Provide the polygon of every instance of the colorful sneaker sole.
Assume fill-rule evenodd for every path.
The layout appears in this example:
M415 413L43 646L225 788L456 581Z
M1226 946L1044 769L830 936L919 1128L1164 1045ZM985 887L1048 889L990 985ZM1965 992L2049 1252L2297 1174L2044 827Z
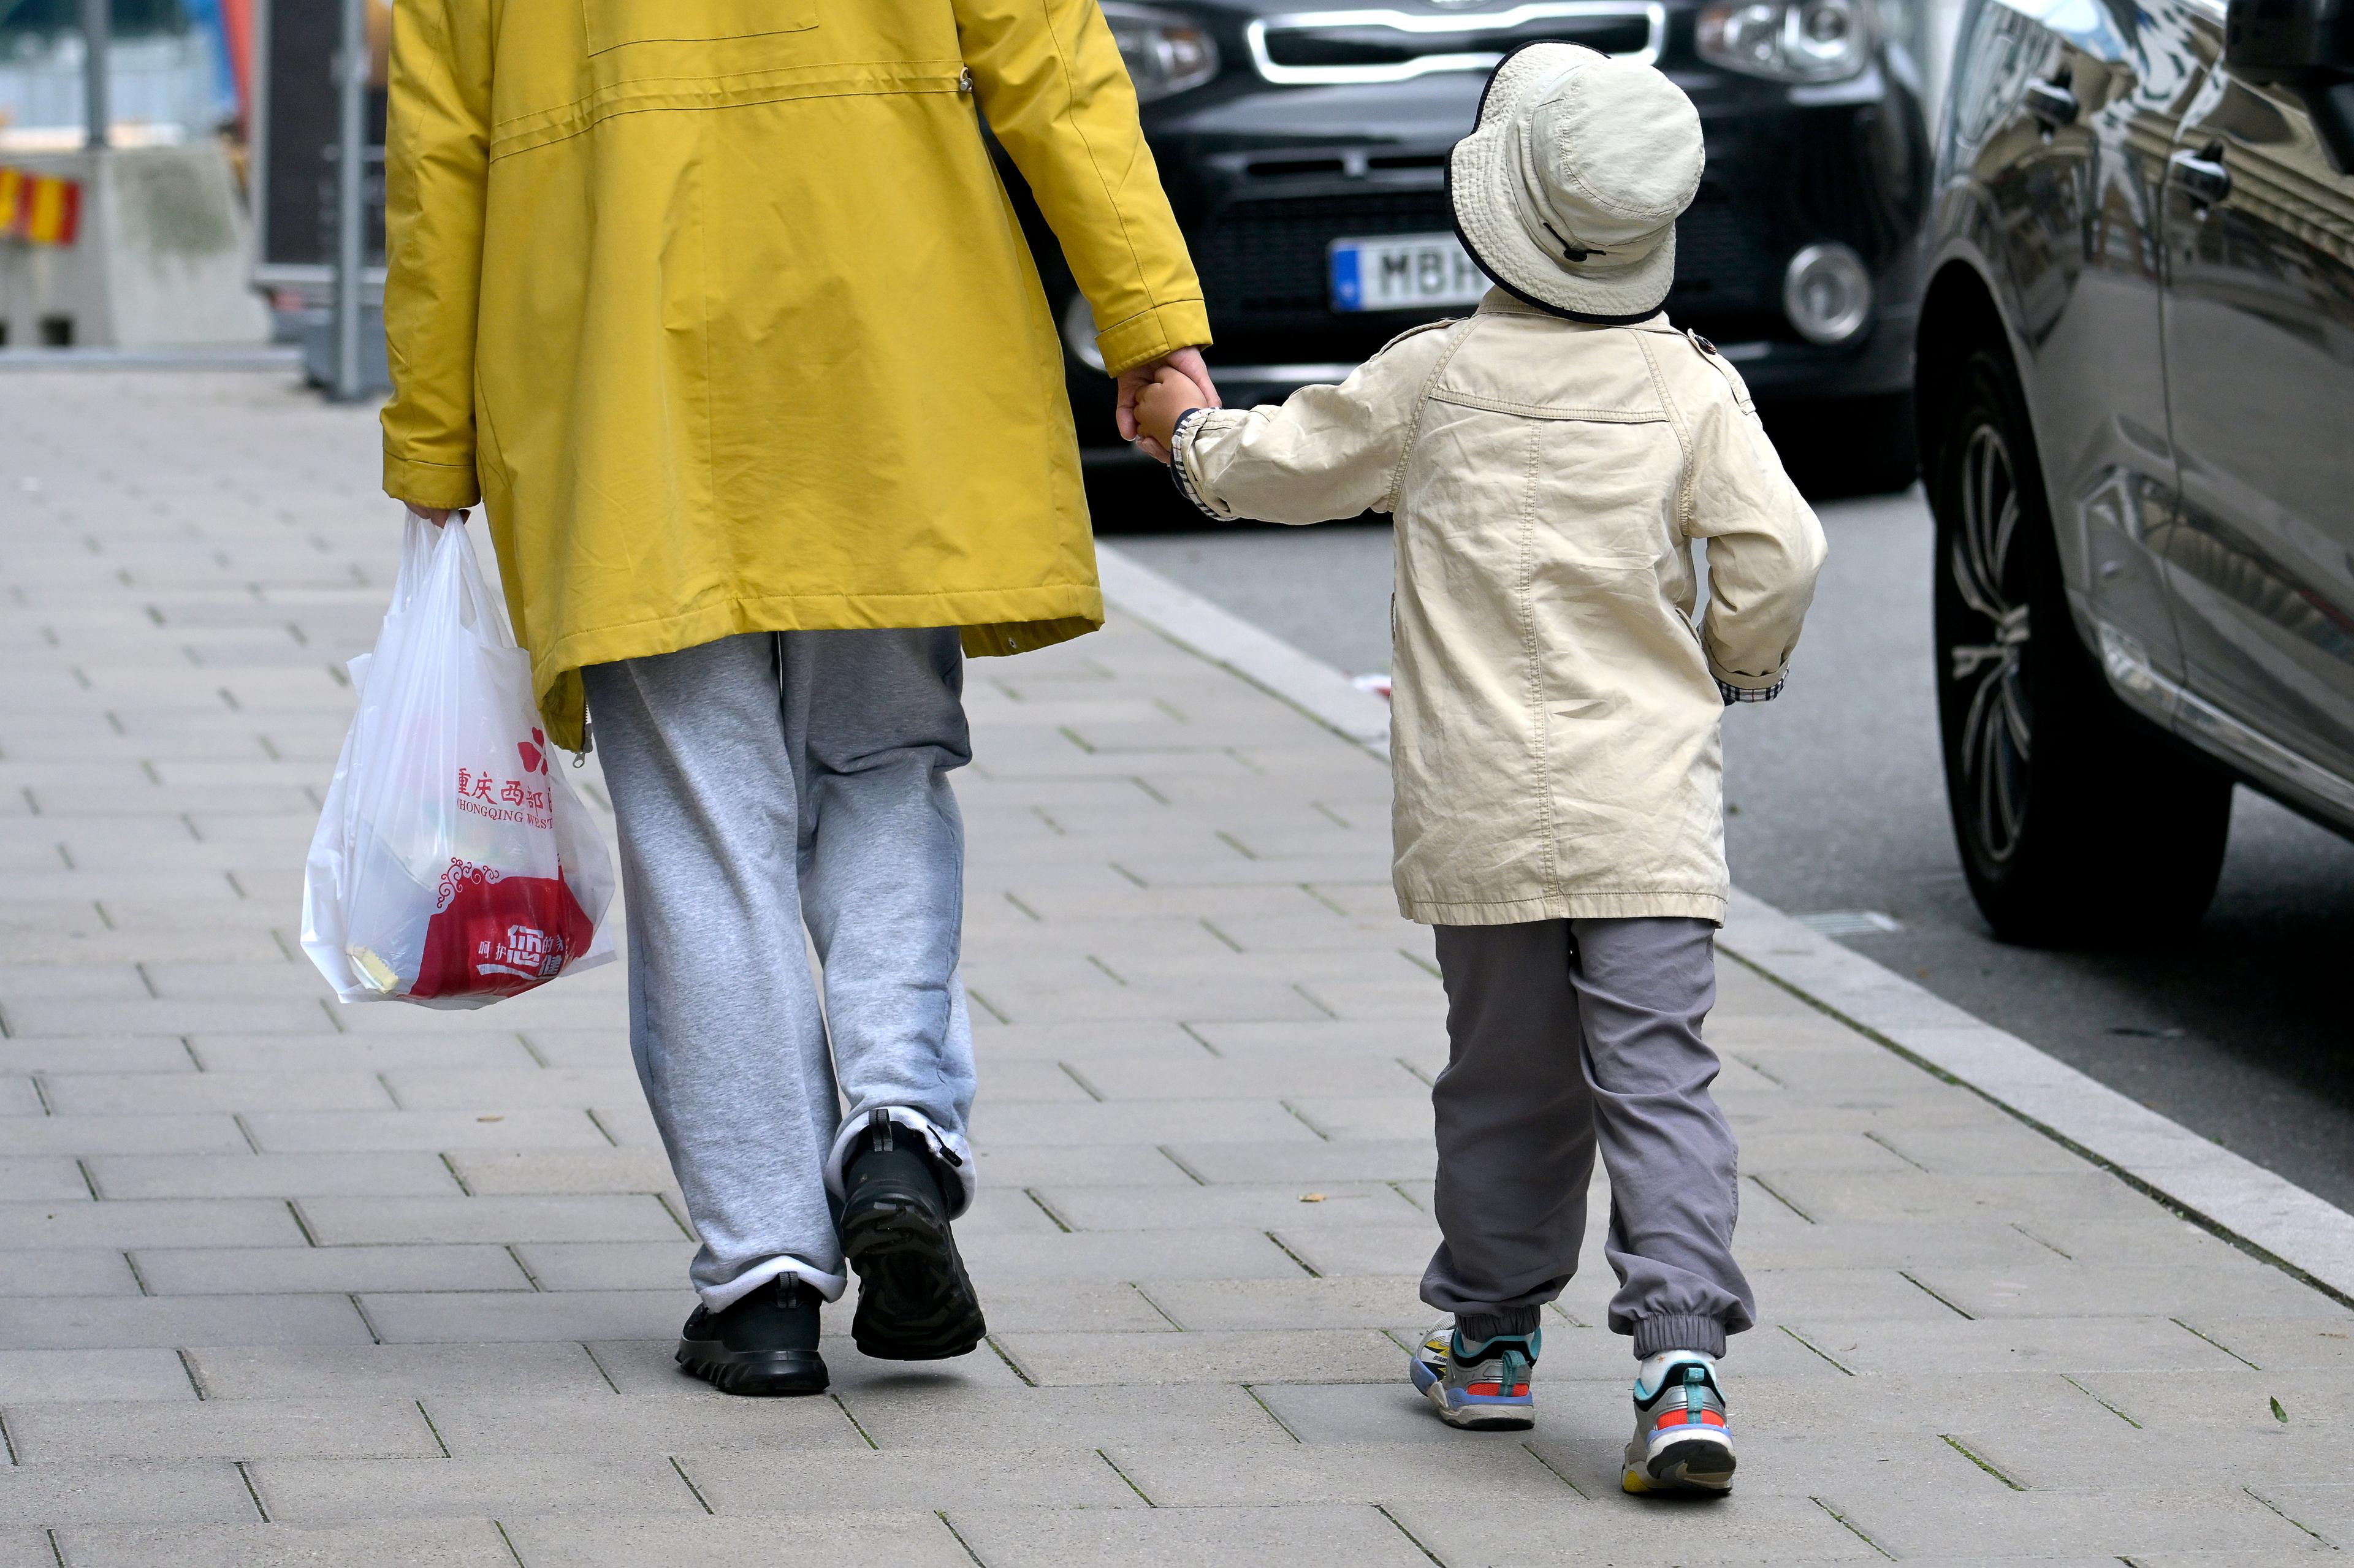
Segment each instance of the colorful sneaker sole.
M1659 1445L1657 1452L1648 1452L1640 1440L1628 1443L1621 1489L1629 1495L1659 1492L1716 1495L1731 1490L1736 1462L1729 1439L1717 1435L1680 1434Z

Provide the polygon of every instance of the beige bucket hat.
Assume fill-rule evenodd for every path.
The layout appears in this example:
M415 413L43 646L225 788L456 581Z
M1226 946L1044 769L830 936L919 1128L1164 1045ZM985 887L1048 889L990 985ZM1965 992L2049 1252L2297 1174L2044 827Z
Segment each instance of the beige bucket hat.
M1546 42L1522 47L1500 63L1484 91L1476 131L1455 146L1448 161L1448 186L1459 236L1479 266L1507 291L1530 302L1583 318L1631 322L1655 313L1668 294L1674 274L1674 221L1694 197L1705 162L1700 120L1688 96L1656 69L1608 57L1581 46Z

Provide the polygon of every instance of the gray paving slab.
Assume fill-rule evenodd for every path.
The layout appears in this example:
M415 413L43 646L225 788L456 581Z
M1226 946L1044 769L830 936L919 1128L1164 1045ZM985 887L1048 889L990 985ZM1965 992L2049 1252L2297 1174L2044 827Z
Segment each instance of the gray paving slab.
M57 1552L45 1568L514 1568L516 1560L499 1527L488 1518L472 1520L370 1521L365 1524L313 1525L285 1524L177 1525L165 1529L70 1527L57 1531Z
M262 1155L249 1152L238 1154L93 1156L83 1162L100 1196L106 1199L189 1197L251 1197L289 1198L334 1195L408 1196L461 1195L465 1190L441 1158L427 1153Z
M496 1394L428 1394L420 1403L433 1432L452 1457L493 1458L504 1455L570 1454L709 1454L738 1447L760 1455L760 1462L790 1475L812 1449L872 1450L839 1404L829 1397L742 1401L715 1395L697 1399L607 1393L559 1399ZM780 1466L779 1455L789 1450L792 1457Z
M260 1517L242 1473L227 1460L177 1460L160 1463L101 1460L0 1467L0 1520L38 1522L48 1528L76 1524L169 1525L221 1522L258 1522Z
M655 1150L594 1149L452 1152L441 1162L468 1192L477 1196L642 1192L660 1193L676 1186L665 1159Z
M242 1292L528 1291L533 1282L507 1248L485 1244L247 1248L142 1248L130 1255L146 1287L159 1297L235 1294Z
M513 1340L533 1342L563 1340L651 1339L673 1333L695 1302L681 1278L667 1289L535 1291L531 1290L368 1293L357 1298L378 1339L386 1344Z
M440 1457L445 1453L414 1401L329 1397L305 1400L49 1403L0 1406L11 1445L20 1463L30 1465L66 1460L379 1457Z
M89 1202L0 1202L0 1246L23 1247L62 1245L127 1247L194 1244L225 1245L301 1245L306 1239L287 1203L257 1199L192 1200L159 1199Z
M678 1469L663 1456L592 1454L501 1455L463 1458L264 1459L243 1467L270 1520L297 1523L341 1523L360 1520L603 1514L702 1513L704 1510Z
M1422 1499L1395 1505L1389 1511L1440 1562L1508 1565L1638 1563L1732 1565L1763 1562L1881 1563L1886 1558L1839 1520L1830 1508L1807 1498L1735 1496L1723 1506L1697 1510L1620 1505L1601 1500L1517 1509L1509 1518Z
M743 1448L678 1455L680 1467L714 1511L722 1515L788 1511L826 1498L888 1499L906 1506L934 1510L991 1506L1013 1498L1034 1508L1144 1509L1149 1503L1095 1447L1074 1446L1030 1450L985 1447L964 1453L876 1451L861 1445L854 1448L794 1455L783 1465L774 1456Z
M610 1149L613 1140L581 1109L557 1109L489 1113L411 1111L283 1113L261 1111L246 1114L242 1122L251 1134L252 1146L265 1152L421 1150L432 1152L524 1149Z
M425 1198L307 1197L297 1202L307 1232L321 1245L382 1244L599 1240L677 1240L684 1233L655 1197L644 1194L572 1194Z
M1239 1568L1288 1561L1346 1563L1356 1568L1427 1568L1432 1559L1390 1519L1373 1507L1312 1506L1064 1511L1007 1508L950 1510L947 1519L978 1560L992 1568L1077 1568L1115 1564L1120 1568Z
M1047 1277L1098 1282L1192 1277L1266 1278L1299 1277L1307 1270L1264 1233L1237 1228L1225 1230L980 1236L959 1245L974 1278L986 1284L1002 1278L1028 1281Z
M1404 1364L1395 1342L1370 1330L1320 1329L1223 1333L1198 1330L1164 1334L1074 1331L1032 1332L996 1331L992 1340L1029 1383L1041 1387L1231 1383L1243 1367L1254 1383L1362 1382L1396 1383Z
M1456 1446L1414 1443L1310 1444L1254 1451L1248 1465L1237 1465L1229 1452L1213 1447L1107 1447L1106 1455L1147 1499L1163 1509L1344 1502L1385 1503L1427 1495L1477 1496L1496 1506L1553 1503L1576 1495L1559 1476L1524 1445L1483 1442Z
M975 1447L1034 1447L1073 1443L1098 1446L1117 1440L1140 1444L1191 1440L1245 1446L1289 1443L1292 1439L1246 1388L1232 1384L1201 1385L940 1390L934 1388L883 1385L843 1393L842 1402L872 1442L883 1449L959 1449Z
M369 1328L348 1297L315 1294L0 1298L0 1348L15 1350L166 1347L196 1345L365 1345L373 1342Z
M43 1247L0 1250L0 1296L22 1297L139 1295L142 1287L124 1254L119 1250Z
M0 1118L0 1156L27 1156L194 1153L250 1153L253 1148L233 1117L224 1114L83 1117Z
M772 1568L783 1542L808 1562L848 1568L970 1568L975 1560L938 1514L924 1510L891 1510L882 1499L859 1510L679 1518L519 1519L504 1527L523 1568L673 1568L689 1563L716 1568Z
M188 1369L173 1349L76 1349L63 1350L0 1350L0 1399L7 1402L122 1400L193 1400L198 1397Z
M529 1344L299 1346L295 1345L198 1346L184 1351L189 1371L207 1399L282 1399L313 1397L328 1389L346 1397L423 1397L438 1393L546 1396L608 1393L613 1388L585 1347L569 1341Z
M821 1351L831 1375L830 1394L837 1400L849 1400L865 1393L925 1397L1007 1393L1024 1387L1019 1372L987 1342L960 1357L918 1362L873 1360L861 1353L846 1332L828 1331L822 1337ZM597 1341L587 1345L612 1386L623 1394L684 1400L705 1404L729 1400L684 1372L675 1364L676 1331L673 1327L658 1339ZM683 1322L688 1308L685 1298L680 1297L675 1319ZM828 1327L836 1331L847 1326L847 1319L832 1320Z

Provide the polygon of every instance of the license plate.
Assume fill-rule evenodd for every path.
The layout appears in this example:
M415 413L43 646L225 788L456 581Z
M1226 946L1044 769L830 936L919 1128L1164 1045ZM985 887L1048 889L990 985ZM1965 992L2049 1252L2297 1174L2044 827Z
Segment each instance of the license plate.
M1355 313L1477 303L1490 285L1453 233L1430 234L1335 239L1328 249L1331 308L1337 312Z

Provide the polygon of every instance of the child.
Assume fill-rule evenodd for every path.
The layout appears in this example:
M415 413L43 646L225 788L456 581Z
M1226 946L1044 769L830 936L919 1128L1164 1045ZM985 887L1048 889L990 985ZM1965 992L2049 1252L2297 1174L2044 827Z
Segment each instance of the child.
M1708 1090L1719 1065L1700 1033L1713 999L1712 931L1726 906L1718 726L1723 705L1777 694L1825 548L1819 524L1781 468L1738 375L1710 344L1659 313L1673 274L1674 227L1702 172L1702 130L1690 101L1659 71L1561 43L1538 43L1510 55L1490 79L1475 132L1453 150L1448 180L1461 239L1496 286L1469 319L1409 331L1339 386L1306 387L1278 408L1202 410L1191 382L1166 374L1142 395L1139 423L1167 450L1178 486L1211 515L1306 523L1386 511L1395 516L1394 877L1403 914L1435 927L1452 1050L1435 1089L1440 1244L1422 1280L1422 1299L1452 1314L1409 1362L1414 1382L1457 1427L1528 1428L1541 1314L1575 1271L1597 1145L1613 1194L1606 1255L1620 1282L1608 1318L1640 1359L1625 1489L1723 1492L1735 1467L1715 1362L1755 1313L1750 1287L1729 1251L1737 1206L1735 1139ZM1706 540L1711 603L1696 629L1691 539Z

